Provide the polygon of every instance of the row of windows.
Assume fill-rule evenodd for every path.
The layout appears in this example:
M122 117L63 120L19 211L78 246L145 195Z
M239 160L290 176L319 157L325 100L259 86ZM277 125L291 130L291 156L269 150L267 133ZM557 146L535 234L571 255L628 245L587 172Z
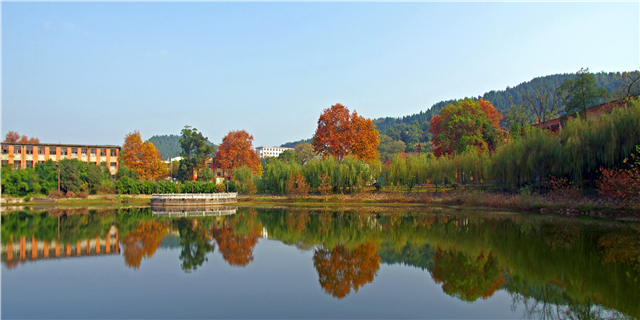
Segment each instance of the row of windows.
M33 154L33 147L30 146L25 148L25 154ZM60 148L61 155L68 155L68 148ZM49 152L50 155L56 155L56 147L50 147ZM5 154L9 152L9 146L2 146L2 153ZM108 149L110 152L110 156L114 156L115 157L117 153L117 149ZM90 148L89 152L91 156L96 156L96 148ZM21 149L23 148L18 147L14 147L14 154L21 154ZM45 155L45 148L41 146L38 150L38 154ZM100 150L100 156L106 156L107 152L107 149L101 149ZM78 152L78 148L71 148L72 155L76 155L77 157ZM81 155L87 155L87 148L81 148Z
M14 160L14 169L17 170L21 169L21 162L20 160L16 160L15 162ZM115 162L110 162L110 169L112 170L116 170L117 168L117 163ZM27 161L25 162L26 168L32 168L33 166L33 161ZM2 166L8 165L8 160L2 160L1 165L2 163ZM37 164L43 164L46 162L44 161L38 161Z

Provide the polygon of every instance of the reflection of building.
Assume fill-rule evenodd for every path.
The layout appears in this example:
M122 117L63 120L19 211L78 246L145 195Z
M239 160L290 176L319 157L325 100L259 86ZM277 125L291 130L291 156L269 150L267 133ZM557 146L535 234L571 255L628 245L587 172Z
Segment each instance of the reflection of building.
M3 142L1 159L3 164L13 165L14 169L20 169L33 168L37 164L43 163L49 159L56 162L62 159L77 159L82 162L93 163L100 165L103 161L107 164L112 174L116 173L119 167L118 157L121 147L117 146L103 145L87 145L47 144L19 143L15 143Z
M2 243L1 249L2 256L2 260L9 265L13 265L21 261L54 258L62 258L88 256L115 254L120 253L118 229L112 226L106 237L102 238L99 236L95 238L85 239L72 243L63 243L59 241L45 241L39 240L34 237L28 240L26 236L22 236L15 240L12 234L8 243Z
M259 158L273 157L277 157L283 152L287 150L294 150L291 148L279 147L265 146L255 147L256 154L257 153Z

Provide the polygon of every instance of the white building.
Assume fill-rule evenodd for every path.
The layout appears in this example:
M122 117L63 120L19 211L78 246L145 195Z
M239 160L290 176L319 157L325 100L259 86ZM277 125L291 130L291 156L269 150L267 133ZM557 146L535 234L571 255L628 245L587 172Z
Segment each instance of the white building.
M283 151L288 150L293 150L293 148L278 147L268 146L261 146L255 148L257 154L258 154L259 158L272 157L278 157Z

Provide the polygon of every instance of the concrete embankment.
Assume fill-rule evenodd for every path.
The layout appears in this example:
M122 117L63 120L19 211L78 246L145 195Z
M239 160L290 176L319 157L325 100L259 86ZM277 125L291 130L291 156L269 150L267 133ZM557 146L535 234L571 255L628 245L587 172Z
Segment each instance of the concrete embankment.
M194 194L180 193L182 194L156 194L152 195L150 204L154 206L201 206L222 204L231 203L237 203L237 193L218 193Z

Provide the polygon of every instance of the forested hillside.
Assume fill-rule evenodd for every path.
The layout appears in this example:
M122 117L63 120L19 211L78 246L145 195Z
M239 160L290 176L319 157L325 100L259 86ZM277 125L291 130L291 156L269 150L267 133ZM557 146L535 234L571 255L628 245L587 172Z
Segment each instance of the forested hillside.
M434 115L438 114L443 107L461 100L460 99L441 101L433 105L428 109L417 114L410 115L396 118L390 117L374 119L373 121L381 135L390 137L381 137L381 144L379 149L382 161L404 147L406 152L416 152L416 146L420 145L423 152L431 151L429 143L431 136L429 132L429 122ZM491 91L472 99L476 100L481 98L491 102L496 109L504 116L509 106L522 104L526 96L533 96L540 87L557 88L567 78L576 74L558 74L535 78L514 87L508 87L504 90ZM594 74L597 85L604 87L609 93L613 94L622 82L620 78L621 72L611 73L599 72ZM535 117L531 117L529 121L534 121Z
M309 139L292 142L288 142L281 145L280 147L289 148L294 148L298 145L304 143L312 143L312 138Z
M180 141L179 143L180 137L179 135L163 135L159 136L152 136L148 141L152 142L156 148L160 153L163 160L170 158L179 156L181 150Z
M381 135L381 141L379 151L382 161L397 152L430 152L431 148L429 128L429 122L434 115L438 114L443 107L465 98L461 98L437 102L427 109L419 113L396 118L392 117L373 119L374 124ZM556 89L566 78L575 76L575 72L568 74L558 74L540 77L521 83L514 87L508 87L504 90L496 90L485 93L481 96L470 98L476 100L481 98L490 102L502 115L506 115L507 109L512 105L520 105L524 103L525 98L534 96L542 88ZM593 74L597 85L605 88L612 96L622 83L620 72L601 72ZM311 142L312 138L295 142L290 142L280 145L284 147L294 147L301 142ZM534 121L535 115L530 117L528 121Z

